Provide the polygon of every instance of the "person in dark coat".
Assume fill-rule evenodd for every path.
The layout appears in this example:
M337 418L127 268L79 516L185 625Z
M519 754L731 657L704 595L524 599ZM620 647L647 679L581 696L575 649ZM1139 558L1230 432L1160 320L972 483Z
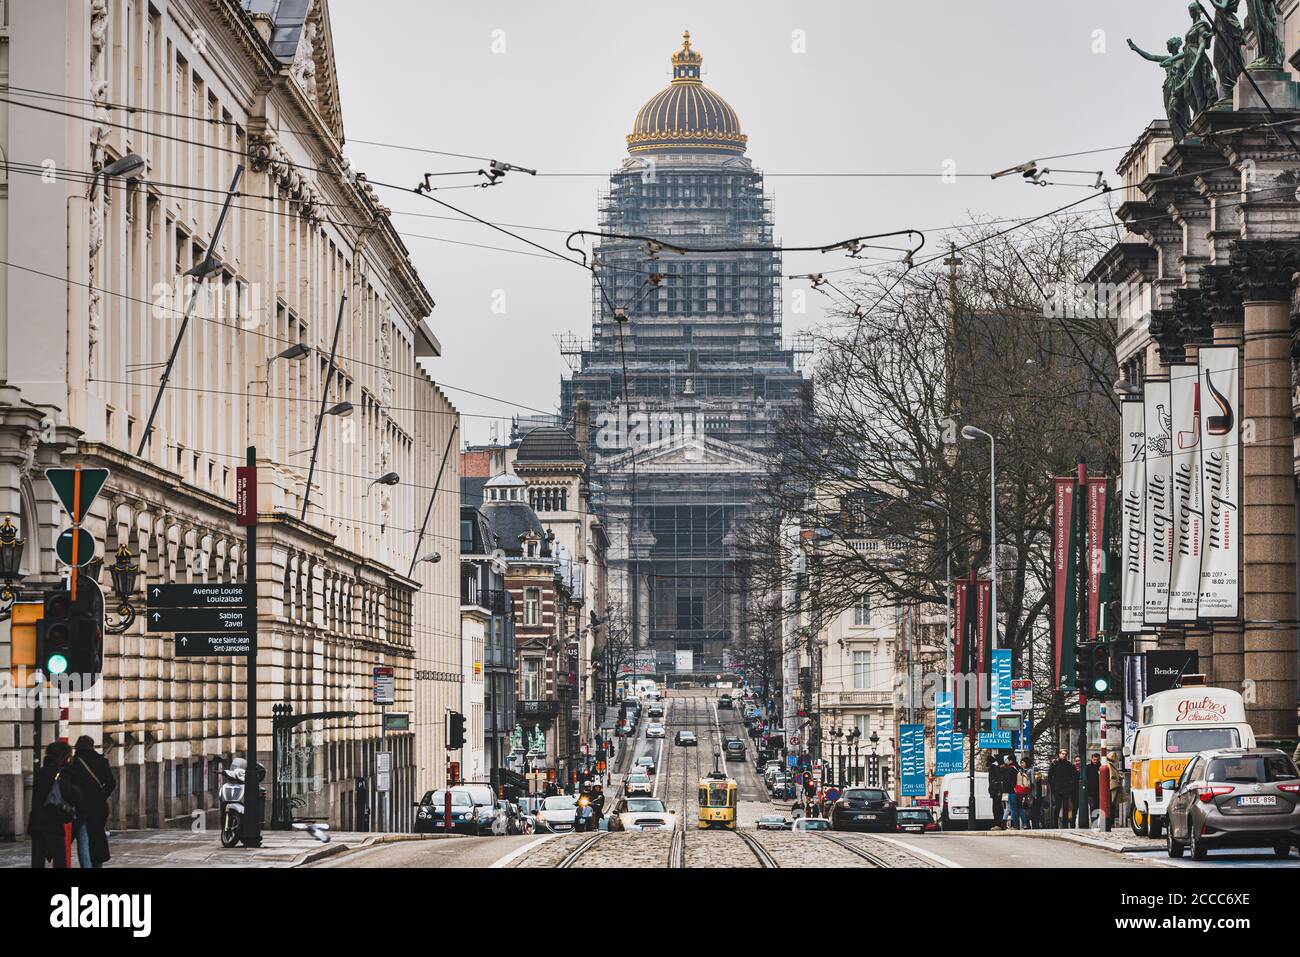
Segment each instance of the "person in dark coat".
M1085 783L1089 814L1089 820L1091 820L1091 815L1100 808L1100 779L1101 753L1094 753L1085 768L1086 779Z
M65 849L65 825L75 825L75 810L82 799L80 792L67 772L73 749L65 742L56 741L47 746L41 767L34 773L31 808L28 823L28 833L31 837L31 867L44 868L49 860L56 869L69 867ZM49 799L57 781L61 803L54 803Z
M1059 750L1057 759L1050 765L1048 773L1048 783L1053 811L1051 816L1053 826L1068 827L1072 826L1072 811L1078 784L1078 772L1074 765L1068 758L1066 749Z
M117 783L107 760L95 750L93 738L83 735L77 741L68 774L82 794L82 799L77 808L78 823L76 833L80 866L84 868L101 867L110 857L106 828L109 810L108 799L115 789Z
M987 772L988 790L992 803L993 815L993 821L992 830L1002 830L1004 813L1003 804L1003 796L1005 792L1003 771L1002 766L995 757L991 757Z

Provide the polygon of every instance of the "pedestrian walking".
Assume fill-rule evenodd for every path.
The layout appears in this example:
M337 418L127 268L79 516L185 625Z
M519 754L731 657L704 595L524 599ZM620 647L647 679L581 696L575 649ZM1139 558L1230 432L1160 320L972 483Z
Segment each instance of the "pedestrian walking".
M75 832L80 866L84 868L98 868L111 858L106 828L109 811L109 798L116 789L117 783L107 759L95 750L93 739L86 734L78 738L69 768L68 775L80 792L82 800L77 806L77 824Z
M993 816L992 830L1003 830L1003 799L1004 791L1002 766L998 763L996 757L992 757L987 771L988 791L992 802Z
M1071 827L1070 809L1073 805L1074 796L1077 790L1077 773L1073 764L1069 760L1067 750L1063 748L1058 751L1058 756L1049 767L1048 776L1048 786L1051 805L1050 821L1052 827Z
M1118 753L1114 750L1107 752L1106 765L1108 769L1109 809L1109 818L1112 826L1116 823L1122 787L1123 771Z
M32 803L28 823L28 832L31 837L31 867L44 869L48 860L54 868L69 868L66 828L75 825L77 804L82 800L79 791L67 773L73 750L66 742L56 741L47 746L41 767L33 775Z
M1085 770L1085 788L1088 805L1088 819L1091 823L1093 816L1100 810L1100 771L1102 760L1101 752L1097 752L1092 755Z
M1032 799L1033 773L1027 757L1021 759L1021 764L1017 767L1012 759L1008 757L1008 767L1012 782L1008 798L1010 809L1009 824L1014 829L1029 829L1030 812L1029 805Z

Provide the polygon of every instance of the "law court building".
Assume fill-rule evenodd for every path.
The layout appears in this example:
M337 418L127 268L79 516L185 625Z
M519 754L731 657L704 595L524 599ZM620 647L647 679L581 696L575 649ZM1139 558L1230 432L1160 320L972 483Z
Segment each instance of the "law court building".
M420 365L440 355L431 322L435 305L375 193L341 158L344 136L327 0L12 0L0 4L0 79L11 88L0 111L0 150L8 164L0 189L0 421L0 518L16 528L22 551L8 577L20 600L36 600L67 574L54 555L54 539L69 521L41 472L57 465L109 468L111 477L85 520L100 559L86 569L109 599L101 678L91 691L47 697L38 722L33 699L12 687L33 651L12 618L0 624L0 674L9 683L0 703L0 838L24 832L36 743L90 734L120 780L109 827L214 826L221 771L246 749L245 657L182 655L174 635L147 629L143 589L161 583L240 582L255 573L259 637L257 743L271 790L291 803L292 814L348 827L409 827L413 799L445 781L444 711L459 702L458 460L451 456L430 512L433 478L458 426L458 413ZM257 563L249 569L244 530L236 525L236 470L256 447ZM392 774L376 773L382 732L372 681L375 666L394 669L394 712L408 716L386 739ZM275 741L272 707L300 716L337 711L341 716L304 722ZM239 193L212 247L227 189L242 164ZM195 272L204 284L183 338L178 339ZM151 426L161 373L174 347L177 360ZM139 569L133 583L113 574L118 563ZM123 599L139 612L129 624L116 612Z
M580 400L590 403L591 424L588 436L594 504L608 522L610 598L623 604L637 645L661 674L725 669L724 650L745 626L746 599L736 587L734 561L737 524L748 512L783 410L804 409L811 385L798 369L796 351L782 341L780 252L733 250L742 246L772 246L774 211L761 174L746 155L747 143L736 109L701 81L703 58L688 33L671 58L672 80L637 112L626 140L628 154L600 199L599 220L603 233L652 237L695 250L682 256L635 239L602 238L594 251L593 318L590 339L563 340L573 373L562 381L562 411L570 421Z

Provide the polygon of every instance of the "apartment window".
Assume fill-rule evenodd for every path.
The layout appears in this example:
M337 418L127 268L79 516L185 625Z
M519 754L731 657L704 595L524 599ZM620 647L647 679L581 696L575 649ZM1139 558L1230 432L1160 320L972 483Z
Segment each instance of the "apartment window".
M858 598L853 608L853 624L856 626L865 626L870 624L870 600L868 595L862 594Z
M526 700L542 700L542 681L541 660L537 658L524 658L522 664L521 687L521 699Z
M853 678L853 690L869 690L872 686L871 666L872 656L870 651L853 651L852 656Z
M527 588L524 592L524 625L540 625L541 593L539 588Z

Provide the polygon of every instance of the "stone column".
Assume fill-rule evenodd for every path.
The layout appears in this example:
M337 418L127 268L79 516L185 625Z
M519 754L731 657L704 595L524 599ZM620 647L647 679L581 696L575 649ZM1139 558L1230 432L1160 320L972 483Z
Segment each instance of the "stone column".
M1251 240L1234 242L1230 261L1243 299L1244 329L1242 412L1244 429L1254 431L1243 436L1241 479L1244 631L1242 687L1249 720L1262 741L1294 737L1296 729L1296 521L1291 372L1291 329L1290 308L1296 271L1300 268L1300 242Z

